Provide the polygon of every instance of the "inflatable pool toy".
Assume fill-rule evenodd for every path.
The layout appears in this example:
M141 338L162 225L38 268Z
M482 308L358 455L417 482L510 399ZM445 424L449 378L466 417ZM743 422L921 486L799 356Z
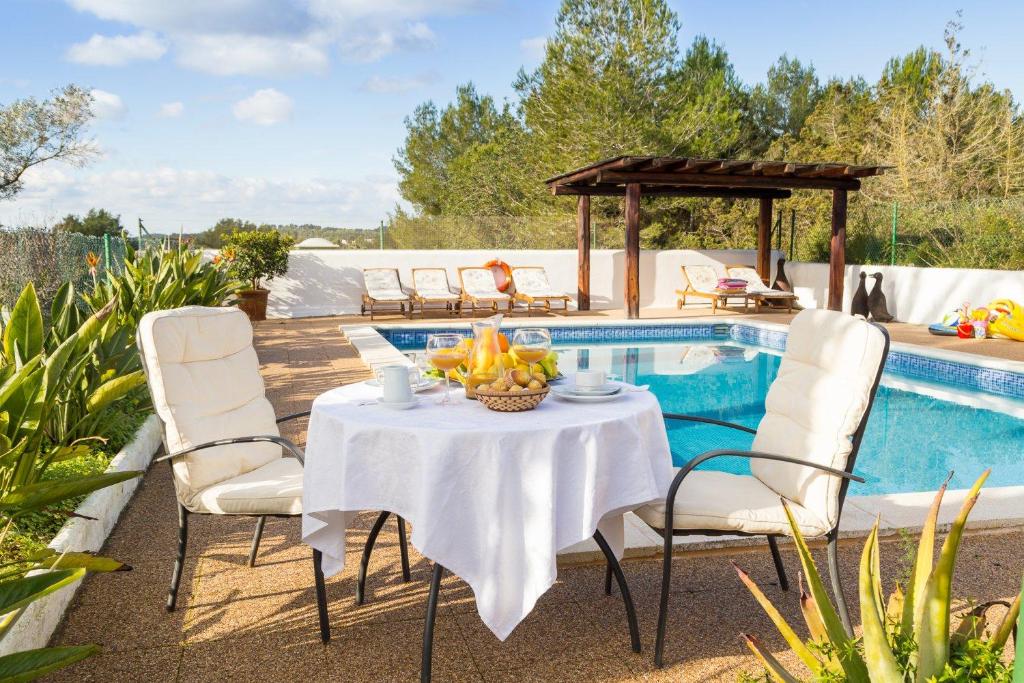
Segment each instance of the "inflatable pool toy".
M1018 341L1024 341L1024 309L1014 301L1007 299L999 299L989 303L986 307L989 313L988 333L992 335Z

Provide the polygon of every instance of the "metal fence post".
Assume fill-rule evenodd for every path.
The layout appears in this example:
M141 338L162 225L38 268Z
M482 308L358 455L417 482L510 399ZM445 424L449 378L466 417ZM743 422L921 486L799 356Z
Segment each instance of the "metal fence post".
M793 261L794 255L795 232L796 226L796 210L791 208L790 235L789 261Z
M104 260L104 269L108 279L110 278L111 263L110 242L110 235L106 232L103 236Z
M899 205L898 201L893 201L891 239L890 262L890 266L896 266L896 261L897 238L898 220L898 211Z

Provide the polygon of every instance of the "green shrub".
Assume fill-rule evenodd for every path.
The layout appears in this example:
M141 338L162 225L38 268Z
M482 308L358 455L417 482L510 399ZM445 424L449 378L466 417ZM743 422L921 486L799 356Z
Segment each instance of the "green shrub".
M275 230L269 231L249 231L243 232L235 231L228 239L221 255L230 263L230 271L238 279L248 283L252 290L260 289L263 280L268 281L287 272L289 251L295 242L292 237L281 234Z

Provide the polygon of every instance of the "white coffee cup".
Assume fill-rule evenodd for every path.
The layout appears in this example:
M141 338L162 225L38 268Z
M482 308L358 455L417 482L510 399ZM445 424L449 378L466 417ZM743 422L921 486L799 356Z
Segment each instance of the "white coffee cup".
M410 376L409 367L402 365L391 365L383 368L381 373L383 392L382 401L389 403L406 403L412 401L412 393L410 385Z
M607 381L606 373L602 370L588 370L576 372L575 381L577 389L581 391L591 391L602 388L606 385Z

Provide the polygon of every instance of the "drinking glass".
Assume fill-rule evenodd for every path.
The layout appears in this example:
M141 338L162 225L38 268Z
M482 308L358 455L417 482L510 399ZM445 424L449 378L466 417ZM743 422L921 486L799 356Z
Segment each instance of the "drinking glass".
M520 328L515 331L512 341L512 347L517 357L528 363L531 375L534 371L534 365L545 358L549 354L551 346L551 337L547 329L541 328Z
M443 399L438 402L442 405L450 405L450 372L466 361L467 355L465 345L461 344L463 337L457 334L433 334L428 337L426 349L427 358L434 367L443 371L445 378L445 393Z

